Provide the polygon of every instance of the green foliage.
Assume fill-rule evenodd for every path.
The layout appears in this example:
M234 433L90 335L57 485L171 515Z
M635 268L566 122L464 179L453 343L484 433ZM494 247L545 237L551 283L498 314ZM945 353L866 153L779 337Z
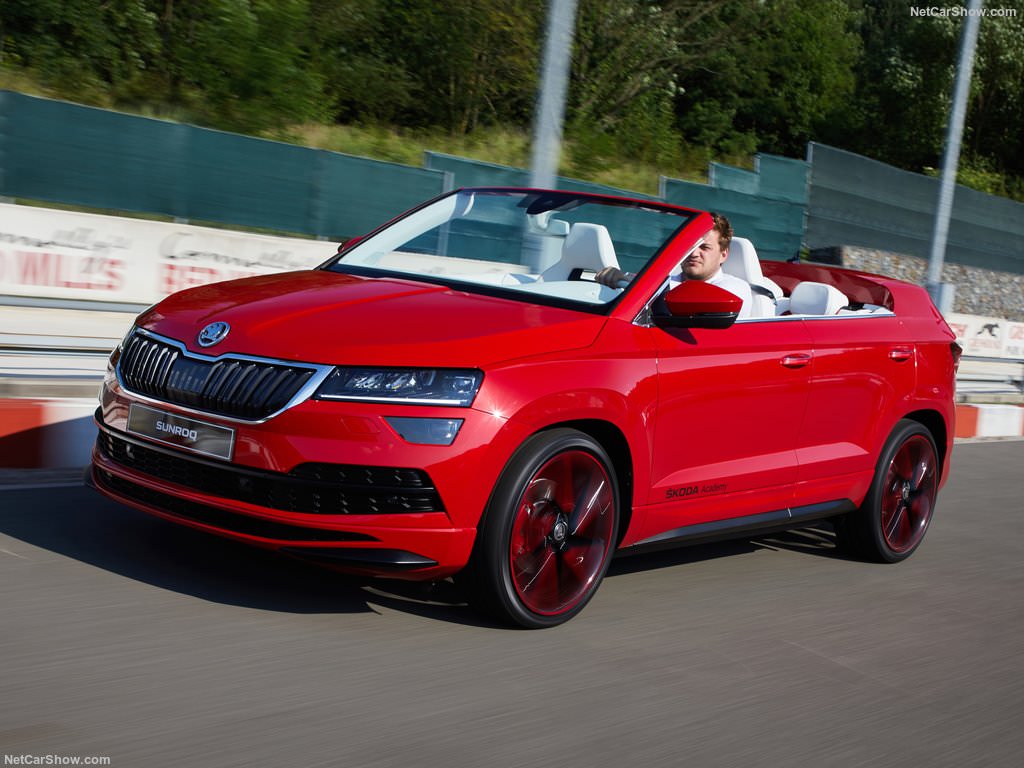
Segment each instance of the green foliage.
M978 46L964 146L969 155L984 159L990 171L1006 178L1006 194L1018 194L1024 177L1024 143L1021 136L1024 123L1024 0L1012 0L998 4L1004 8L1016 8L1018 17L996 17L984 19L980 27Z
M663 167L668 173L680 167L684 150L683 138L674 118L674 101L679 91L680 73L702 61L706 46L722 40L734 25L731 21L722 22L720 15L728 0L669 0L660 3L643 0L580 0L570 86L568 136L572 138L566 171L589 177L609 172L624 160Z
M684 93L679 100L679 119L686 139L727 154L756 150L802 157L806 143L835 119L853 92L854 80L851 70L861 52L860 41L854 30L854 16L848 4L837 0L757 0L731 3L733 34L715 46L709 47L700 67L683 78Z
M467 134L452 134L442 127L401 129L379 125L347 124L343 125L307 124L271 133L272 138L357 156L365 156L415 166L422 165L425 149L516 167L523 167L529 163L529 132L505 128L490 128Z
M861 18L861 37L864 42L864 53L856 67L857 91L845 124L835 135L847 134L854 140L844 146L912 170L936 164L941 151L957 56L959 22L949 16L911 16L905 3L898 0L866 0Z
M571 111L574 121L602 129L612 128L638 107L637 100L654 93L672 96L676 93L678 70L691 58L692 52L685 42L689 30L717 3L692 0L670 0L660 3L614 0L581 0L578 11L572 70ZM656 97L646 101L648 106L661 104L661 100Z
M985 157L973 156L962 157L958 165L957 176L957 183L976 190L999 196L1020 198L1021 187L1019 179L1008 177L1002 172L995 170L992 161ZM924 174L935 177L940 177L942 169L929 166L922 169Z
M387 24L387 8L383 0L312 0L308 25L311 64L324 77L324 94L330 118L339 122L394 123L414 102L415 77L408 73L400 61L392 59L384 37L380 32Z
M839 0L777 0L763 5L762 37L751 52L750 65L761 74L756 93L751 93L742 110L764 148L771 152L793 156L801 156L807 143L826 123L840 112L855 88L851 70L861 53L860 38L853 32L853 18L848 4Z
M418 157L416 142L524 165L549 0L173 0L0 0L0 86L243 132L287 137L296 125L345 125L352 146L338 149L392 159ZM748 164L756 151L803 157L807 140L822 141L916 171L940 163L963 17L953 14L914 15L910 7L955 8L963 0L930 0L928 4L893 0L578 0L563 171L597 180L639 176L638 168L686 177L711 160ZM997 8L1018 10L1017 16L983 18L965 132L961 180L978 188L1024 198L1024 0L1001 0Z
M431 0L392 0L386 3L388 22L384 29L385 42L392 58L415 80L412 103L404 113L413 124L441 124L454 133L467 133L482 125L529 123L534 98L542 4L536 0L492 0L484 6L474 0L447 0L443 4Z
M170 100L189 104L200 122L232 130L257 130L287 121L312 119L320 115L322 90L320 75L306 66L306 56L302 43L305 37L308 3L304 0L194 0L190 2L167 3L162 21L166 58L160 65Z
M27 69L34 72L44 87L86 103L109 104L111 92L141 76L149 59L158 49L159 40L156 30L156 18L143 0L113 0L100 4L87 0L4 0L0 33L3 66Z
M904 3L893 0L865 0L860 31L866 48L857 69L857 93L848 115L852 118L838 135L826 137L834 143L916 172L940 164L964 19L953 15L910 16ZM986 17L981 20L964 137L960 182L975 188L1020 197L1020 178L1024 176L1024 150L1021 128L1024 123L1024 1L1003 0L998 7L1017 9L1017 17ZM935 7L952 8L960 4L948 1Z

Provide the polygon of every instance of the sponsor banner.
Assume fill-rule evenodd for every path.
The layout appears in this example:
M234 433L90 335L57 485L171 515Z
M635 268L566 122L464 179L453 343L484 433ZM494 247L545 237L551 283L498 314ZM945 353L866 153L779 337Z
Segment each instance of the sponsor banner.
M149 304L182 289L213 282L275 272L310 268L328 259L336 250L336 243L254 234L187 225L64 211L11 204L0 204L0 293L15 296Z
M1024 360L1024 323L1018 322L1008 322L1004 339L1004 356L1015 359Z
M998 318L951 313L945 318L956 335L958 343L963 347L965 355L983 357L1014 359L1024 359L1024 323L1012 322Z

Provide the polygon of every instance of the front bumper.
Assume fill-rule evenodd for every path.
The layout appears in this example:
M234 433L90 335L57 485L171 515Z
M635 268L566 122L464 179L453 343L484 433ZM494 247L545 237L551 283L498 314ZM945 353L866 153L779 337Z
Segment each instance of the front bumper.
M496 437L507 423L498 417L469 409L459 409L466 423L453 446L408 445L385 426L378 406L307 401L261 424L231 424L237 431L236 452L231 462L208 458L127 433L128 406L137 400L108 377L96 418L99 433L88 480L97 490L114 499L167 520L349 572L421 580L442 578L462 570L470 558L479 518L508 454L521 436ZM171 413L195 414L167 405L155 404Z

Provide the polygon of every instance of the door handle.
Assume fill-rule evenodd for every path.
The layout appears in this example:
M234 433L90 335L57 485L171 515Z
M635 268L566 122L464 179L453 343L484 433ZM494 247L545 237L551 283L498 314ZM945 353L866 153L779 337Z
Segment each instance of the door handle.
M798 353L784 356L780 361L782 366L793 369L801 368L809 364L812 360L812 355L805 353Z
M895 362L903 362L910 359L913 355L913 351L911 348L903 347L895 347L889 350L888 357Z

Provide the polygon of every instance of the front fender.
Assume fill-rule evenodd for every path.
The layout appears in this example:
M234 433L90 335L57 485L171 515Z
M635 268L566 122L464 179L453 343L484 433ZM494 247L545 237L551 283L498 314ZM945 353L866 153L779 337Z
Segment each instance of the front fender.
M653 359L581 359L517 364L486 374L487 385L474 407L508 419L490 446L498 455L493 458L504 464L525 438L539 431L571 422L604 422L616 428L627 439L633 463L633 507L644 502L643 494L649 486L653 439L652 428L657 398L656 366Z

